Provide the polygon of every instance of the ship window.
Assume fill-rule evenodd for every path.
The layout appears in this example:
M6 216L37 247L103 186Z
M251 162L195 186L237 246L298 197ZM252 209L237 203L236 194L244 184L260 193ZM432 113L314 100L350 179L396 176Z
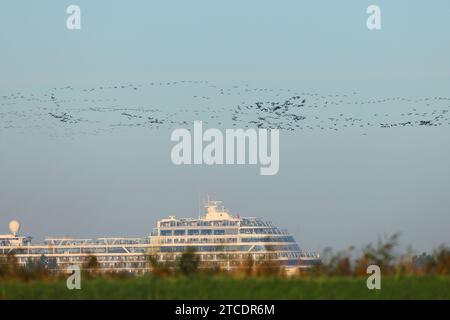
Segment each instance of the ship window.
M160 232L161 236L168 236L172 235L172 230L161 230Z
M224 235L225 234L225 230L217 229L218 230L214 230L214 235Z
M178 236L183 235L185 235L186 231L184 230L174 230L174 235Z
M201 234L204 235L210 235L212 234L212 230L210 229L203 229L202 231L201 229Z
M197 229L190 229L192 230L188 230L188 235L197 235L199 234L199 230Z

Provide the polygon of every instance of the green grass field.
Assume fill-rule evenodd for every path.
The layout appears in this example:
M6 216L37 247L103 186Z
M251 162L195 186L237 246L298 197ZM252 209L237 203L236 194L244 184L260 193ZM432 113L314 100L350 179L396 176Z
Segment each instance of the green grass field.
M450 276L422 276L388 277L382 278L381 290L367 290L365 278L345 278L341 277L327 278L238 278L201 276L197 277L177 277L161 278L146 276L146 277L122 279L98 279L82 280L81 290L68 290L64 280L21 282L7 281L0 284L0 299L450 299Z

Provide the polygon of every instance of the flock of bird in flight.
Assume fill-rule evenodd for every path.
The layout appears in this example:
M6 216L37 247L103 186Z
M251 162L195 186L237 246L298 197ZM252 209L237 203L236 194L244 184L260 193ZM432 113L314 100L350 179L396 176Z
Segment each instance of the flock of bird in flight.
M450 125L449 113L450 105L450 98L438 96L418 98L399 97L367 98L355 92L344 94L325 94L305 92L282 88L265 88L253 87L248 84L220 85L207 81L172 81L166 82L132 83L81 88L69 85L41 91L27 92L0 93L0 132L6 130L16 130L27 132L34 129L55 135L68 134L89 134L93 135L123 130L135 127L159 129L165 128L172 129L191 126L194 120L202 120L205 126L213 127L258 128L267 128L293 131L308 130L321 130L333 132L356 128L362 135L374 128L388 129L407 127L436 127Z

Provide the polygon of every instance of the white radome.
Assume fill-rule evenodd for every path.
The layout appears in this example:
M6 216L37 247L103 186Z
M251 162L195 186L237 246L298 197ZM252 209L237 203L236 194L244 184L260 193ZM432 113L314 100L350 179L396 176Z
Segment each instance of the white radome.
M12 234L17 235L18 232L20 228L20 223L16 220L12 220L9 224L9 228Z

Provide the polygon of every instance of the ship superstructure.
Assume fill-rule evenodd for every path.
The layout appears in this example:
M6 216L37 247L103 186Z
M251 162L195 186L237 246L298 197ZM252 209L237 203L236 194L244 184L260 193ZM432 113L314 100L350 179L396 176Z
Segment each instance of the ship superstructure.
M200 267L218 267L229 270L239 266L249 259L257 263L263 261L273 262L291 272L299 268L307 269L318 262L318 256L313 253L302 251L288 231L279 229L270 222L258 218L234 216L224 209L219 201L208 201L205 207L206 213L198 218L177 218L173 216L159 220L155 228L148 237L140 238L103 238L91 239L49 238L42 244L31 244L31 238L18 236L19 224L14 221L10 223L11 234L0 235L0 255L14 255L18 263L22 265L33 262L44 262L49 269L62 271L75 264L84 266L94 255L97 263L97 269L101 271L121 271L140 273L151 271L150 256L162 263L174 264L184 252L189 251L199 256Z

